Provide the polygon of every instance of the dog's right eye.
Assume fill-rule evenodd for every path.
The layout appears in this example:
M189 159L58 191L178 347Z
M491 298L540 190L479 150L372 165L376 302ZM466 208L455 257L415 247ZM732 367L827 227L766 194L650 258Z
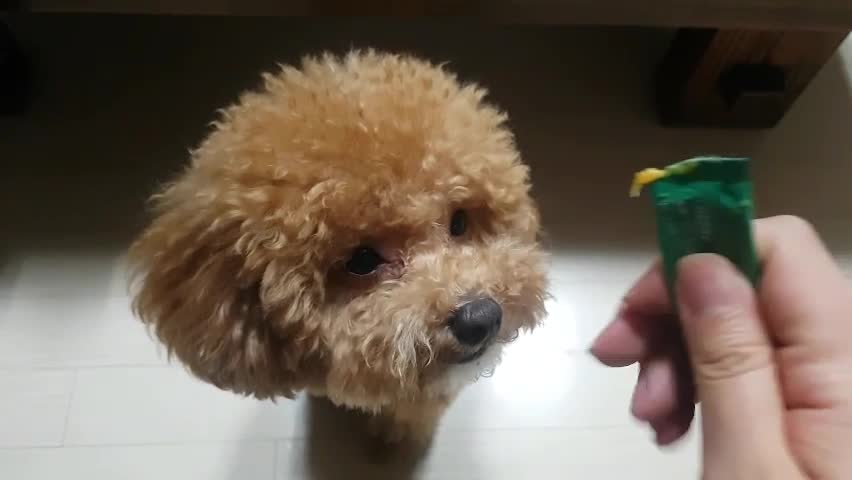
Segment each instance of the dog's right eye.
M466 233L468 224L468 220L467 211L459 209L454 212L451 217L450 226L450 232L451 236L456 237L460 237Z
M379 266L387 261L377 252L372 248L363 246L356 249L346 264L346 268L349 273L361 276L368 275L376 271Z

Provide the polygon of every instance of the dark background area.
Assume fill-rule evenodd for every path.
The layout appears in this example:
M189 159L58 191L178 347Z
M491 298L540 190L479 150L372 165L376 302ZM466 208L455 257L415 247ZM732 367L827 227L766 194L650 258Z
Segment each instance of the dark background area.
M144 200L153 189L181 169L191 148L203 138L218 109L236 100L241 91L258 86L261 72L299 61L303 55L371 48L418 55L447 65L465 81L479 82L491 91L490 100L508 111L521 150L533 170L536 197L540 202L553 249L622 250L649 247L653 242L653 221L647 203L627 199L626 188L635 169L666 164L694 155L710 153L753 155L759 208L762 213L791 212L805 215L817 221L852 215L852 203L847 200L852 144L848 87L841 57L832 61L781 125L772 131L667 130L657 125L653 110L652 75L671 35L667 30L488 25L440 20L402 20L76 15L9 16L8 23L34 65L33 103L25 115L0 117L0 214L4 218L3 243L9 257L17 250L78 248L121 251L145 220Z

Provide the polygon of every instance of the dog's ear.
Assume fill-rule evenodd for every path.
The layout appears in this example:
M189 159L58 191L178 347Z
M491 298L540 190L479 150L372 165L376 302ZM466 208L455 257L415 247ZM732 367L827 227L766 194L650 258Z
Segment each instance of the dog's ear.
M315 304L311 298L310 277L288 263L286 255L280 255L284 235L258 226L240 206L222 200L216 191L204 192L207 186L184 179L155 196L156 215L153 222L131 247L129 256L133 270L133 308L138 317L151 327L161 342L199 377L221 388L261 398L292 395L302 384L301 374L308 352L293 339L303 337L304 318Z

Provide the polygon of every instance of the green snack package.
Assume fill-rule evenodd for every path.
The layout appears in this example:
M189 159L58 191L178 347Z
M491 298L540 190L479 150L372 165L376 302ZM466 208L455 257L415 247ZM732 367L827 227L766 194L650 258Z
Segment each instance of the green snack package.
M674 291L677 263L683 257L698 253L712 253L727 257L756 287L760 276L760 264L756 251L752 229L754 210L748 158L699 157L683 161L662 169L646 169L636 174L630 196L638 196L643 186L650 185L656 212L659 245L661 249L665 276L670 293Z

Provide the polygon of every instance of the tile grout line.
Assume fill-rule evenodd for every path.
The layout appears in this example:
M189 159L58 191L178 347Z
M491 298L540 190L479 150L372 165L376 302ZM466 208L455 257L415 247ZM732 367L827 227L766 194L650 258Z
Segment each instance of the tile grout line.
M68 404L66 408L66 414L63 427L62 438L60 443L60 447L65 447L67 439L70 419L72 413L73 403L77 389L79 385L79 369L75 368L72 381L71 390L68 399Z
M101 365L91 364L86 364L62 366L38 366L34 367L18 366L11 365L7 366L0 365L0 374L21 373L64 372L77 372L81 370L117 370L121 369L132 370L180 370L186 372L186 368L181 364L172 362L170 363L147 363L125 364L105 364ZM583 347L572 347L559 350L557 353L572 356L587 356L587 349Z
M182 365L174 363L130 363L128 364L83 364L62 366L58 365L54 366L49 365L45 366L25 367L27 366L6 366L0 365L0 373L8 373L13 372L17 373L26 372L69 372L83 370L127 369L150 369L183 368Z
M127 448L172 447L217 445L269 444L279 441L290 441L286 437L279 438L212 439L208 440L200 439L135 443L133 442L76 444L54 445L32 445L4 446L0 447L0 452L7 451L42 450L81 450L94 449ZM300 437L293 440L305 440Z
M19 450L81 449L100 448L127 448L161 446L207 445L213 444L290 443L307 441L309 436L272 436L264 438L264 437L196 439L173 441L123 442L68 444L64 442L60 445L41 445L0 447L0 451ZM581 432L594 432L642 428L638 425L629 423L614 423L609 425L545 426L517 427L456 428L447 430L445 435L454 436L463 436L484 433L502 433L521 432L536 433L566 431Z
M278 480L278 465L279 451L280 445L278 444L282 441L280 439L276 439L272 442L273 448L273 455L272 462L273 460L272 476L272 480Z

